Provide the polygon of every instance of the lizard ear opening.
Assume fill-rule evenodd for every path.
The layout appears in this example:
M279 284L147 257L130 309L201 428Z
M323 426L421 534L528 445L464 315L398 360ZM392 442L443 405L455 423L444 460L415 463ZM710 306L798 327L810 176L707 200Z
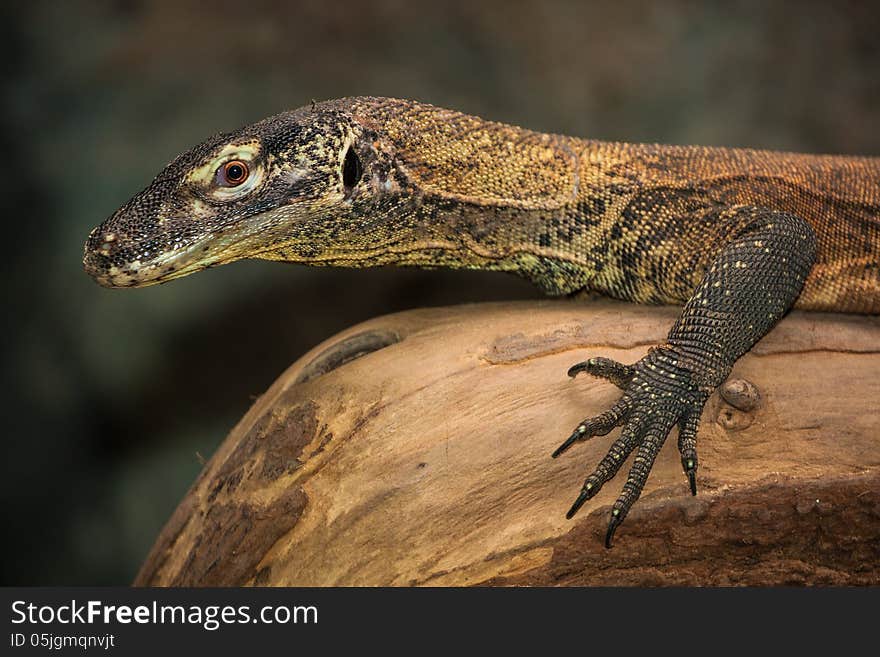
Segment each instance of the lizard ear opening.
M343 184L347 192L351 191L360 179L363 172L361 162L352 145L349 145L344 158L342 172Z

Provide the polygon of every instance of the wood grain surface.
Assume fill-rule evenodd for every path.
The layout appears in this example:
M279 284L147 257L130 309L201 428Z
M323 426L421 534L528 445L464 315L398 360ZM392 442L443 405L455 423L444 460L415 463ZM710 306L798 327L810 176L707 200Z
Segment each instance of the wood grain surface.
M793 312L733 368L730 400L746 408L734 392L750 381L760 394L757 408L742 411L715 393L706 406L699 434L698 497L690 496L672 435L659 456L644 492L607 551L601 544L611 505L620 491L628 465L570 522L564 516L583 480L607 450L614 434L581 444L554 461L549 455L583 418L605 410L621 393L610 384L584 376L568 379L567 367L597 354L632 363L663 338L679 310L671 307L642 307L612 302L543 301L415 310L370 320L327 340L292 365L253 406L219 448L163 530L136 579L137 585L579 585L878 584L880 573L880 318Z

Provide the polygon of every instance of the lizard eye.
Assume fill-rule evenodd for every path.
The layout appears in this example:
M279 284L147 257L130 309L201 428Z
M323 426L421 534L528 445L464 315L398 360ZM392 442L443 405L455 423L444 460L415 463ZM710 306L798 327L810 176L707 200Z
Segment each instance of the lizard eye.
M247 180L249 173L249 169L247 164L240 160L232 160L221 166L217 173L217 180L220 185L226 187L234 187L239 185Z

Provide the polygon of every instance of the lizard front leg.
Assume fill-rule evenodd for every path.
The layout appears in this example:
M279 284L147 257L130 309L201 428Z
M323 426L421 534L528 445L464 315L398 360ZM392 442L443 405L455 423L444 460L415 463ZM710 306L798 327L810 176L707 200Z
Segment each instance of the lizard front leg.
M622 397L609 411L583 421L553 455L554 459L577 442L608 433L618 425L623 431L588 478L567 515L570 519L585 502L595 496L606 482L612 479L632 452L636 454L622 493L613 506L604 545L610 548L613 535L642 491L656 457L673 427L678 426L681 458L692 494L696 494L697 429L705 402L718 385L726 379L734 363L778 321L794 303L816 258L816 238L809 224L797 216L767 209L739 206L720 213L718 220L730 223L729 238L717 254L668 335L666 343L650 350L646 356L630 367L605 358L595 358L572 367L568 374L573 377L583 371L609 380L623 390Z

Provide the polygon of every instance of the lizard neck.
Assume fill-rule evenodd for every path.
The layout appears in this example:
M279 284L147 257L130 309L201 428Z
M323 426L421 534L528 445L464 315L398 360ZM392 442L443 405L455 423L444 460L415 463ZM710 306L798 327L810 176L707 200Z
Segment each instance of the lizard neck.
M355 102L349 109L363 128L360 142L368 144L364 159L373 167L367 191L353 202L352 216L369 221L372 226L390 226L382 240L370 240L376 248L360 254L360 265L389 263L425 267L450 267L510 271L530 279L549 294L567 294L588 287L595 273L593 248L615 206L608 201L609 182L589 183L609 156L592 147L595 142L532 131L418 103L385 99L367 99Z

